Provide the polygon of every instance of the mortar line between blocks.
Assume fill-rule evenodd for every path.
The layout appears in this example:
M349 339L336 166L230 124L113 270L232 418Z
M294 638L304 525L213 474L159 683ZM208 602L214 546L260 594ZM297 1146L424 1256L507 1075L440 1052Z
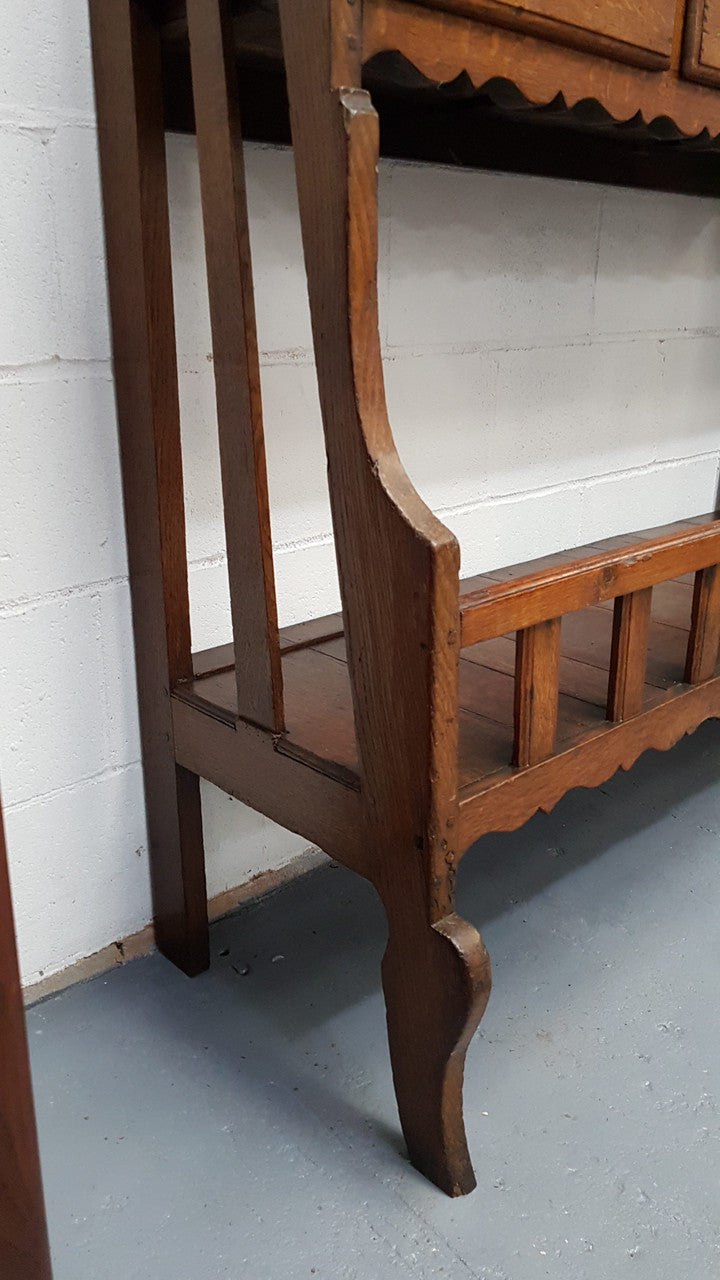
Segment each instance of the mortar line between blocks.
M120 765L107 766L95 773L81 776L71 783L15 801L9 801L3 796L3 807L6 815L23 811L65 795L69 794L85 786L105 781L141 767L140 758Z
M717 455L715 449L677 459L671 459L630 468L574 478L554 485L542 486L497 494L453 506L440 507L435 510L439 516L463 514L486 507L533 498L540 498L559 493L570 492L594 484L600 484L617 480L627 480L674 468L679 469L696 462L715 460Z
M76 358L53 355L30 361L11 365L0 365L0 385L38 385L43 383L64 382L70 380L79 381L93 378L111 382L113 378L110 356L99 358Z
M493 337L485 341L470 341L455 343L387 345L382 348L383 359L390 362L406 359L423 359L436 356L460 357L464 356L518 354L540 351L551 351L594 346L606 346L697 341L720 338L720 329L712 326L694 328L590 332L562 335L544 340L540 338L518 338L503 342Z

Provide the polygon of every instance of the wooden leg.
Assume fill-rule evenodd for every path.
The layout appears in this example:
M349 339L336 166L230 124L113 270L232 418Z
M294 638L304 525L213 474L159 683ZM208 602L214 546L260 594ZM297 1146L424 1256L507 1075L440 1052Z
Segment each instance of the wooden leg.
M174 685L192 674L178 394L158 30L150 14L135 0L92 0L90 7L98 117L116 393L123 482L156 935L160 949L189 975L208 967L208 941L205 879L198 777L175 765L170 698Z
M457 850L458 659L460 632L458 543L416 494L395 449L385 407L377 309L377 206L378 120L362 84L362 6L318 0L279 0L305 254L358 749L368 878L376 885L389 919L389 939L383 966L391 1055L402 1124L413 1163L451 1196L474 1187L462 1120L462 1079L465 1050L484 1009L489 990L489 962L479 935L453 914L452 891Z
M471 1192L476 1184L465 1137L462 1096L465 1053L487 1005L491 984L490 961L480 935L471 925L454 913L430 926L419 916L408 915L406 901L395 910L388 907L389 937L382 968L393 1075L402 1128L413 1165L445 1192L453 1197Z

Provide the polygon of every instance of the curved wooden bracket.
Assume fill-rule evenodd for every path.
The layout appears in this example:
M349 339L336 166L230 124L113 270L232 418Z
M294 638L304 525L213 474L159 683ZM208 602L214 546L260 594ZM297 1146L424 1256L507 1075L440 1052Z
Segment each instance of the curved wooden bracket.
M382 969L392 1067L402 1128L412 1163L449 1195L456 1196L472 1191L476 1183L468 1151L463 1118L463 1077L466 1051L487 1006L491 987L490 960L478 931L453 912L430 928L415 928L411 915L389 910L389 938Z

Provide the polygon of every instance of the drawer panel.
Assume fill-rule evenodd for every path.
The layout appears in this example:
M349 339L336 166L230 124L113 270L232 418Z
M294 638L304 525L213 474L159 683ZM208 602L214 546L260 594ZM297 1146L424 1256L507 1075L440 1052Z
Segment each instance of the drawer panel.
M720 86L720 0L688 0L685 33L683 61L683 70L686 78L711 86Z
M534 35L558 43L644 67L663 69L669 67L677 0L530 0L522 5L508 0L418 0L423 6L438 9ZM720 11L720 0L712 1Z

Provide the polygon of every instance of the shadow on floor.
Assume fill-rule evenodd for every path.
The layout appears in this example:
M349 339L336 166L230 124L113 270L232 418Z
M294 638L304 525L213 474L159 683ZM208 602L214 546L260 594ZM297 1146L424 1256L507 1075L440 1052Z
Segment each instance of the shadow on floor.
M668 754L650 754L600 788L570 792L550 815L537 815L519 832L487 836L465 857L459 879L458 910L483 931L494 966L494 996L469 1053L466 1074L466 1123L480 1191L462 1203L447 1200L408 1165L397 1120L385 1034L379 967L385 940L384 914L373 890L361 877L329 863L212 925L210 971L191 981L155 954L36 1005L28 1021L57 1280L274 1280L281 1274L368 1280L442 1278L490 1280L596 1280L600 1276L669 1280L679 1274L710 1277L720 1259L720 1237L714 1224L717 1186L716 1113L720 1108L720 1056L713 1019L720 951L717 875L720 724L711 722Z
M288 1072L293 1048L380 993L380 962L386 939L384 912L372 887L358 876L330 862L260 899L244 905L211 927L211 971L197 979L188 981L158 957L154 960L161 994L144 984L141 993L117 985L105 994L108 1000L142 999L149 1032L162 1023L165 1035L225 1059L229 1070L250 1072L248 1053L243 1054L243 1028L250 1026L263 1045L262 1080L274 1060L280 1073ZM518 910L619 845L639 837L646 849L646 860L632 863L632 877L642 890L642 876L656 880L665 863L678 857L676 846L665 838L656 845L651 834L656 825L665 833L676 812L679 825L689 799L717 784L720 759L720 723L712 722L668 753L647 752L629 773L619 772L601 788L579 789L567 795L550 815L538 814L517 832L488 834L466 854L459 877L458 910L484 933L495 967L494 1001L498 999L498 966L487 928L509 912ZM596 917L611 923L619 912L629 887L615 865L612 876L587 903L582 918ZM373 1007L373 1059L385 1037L380 1005ZM315 1107L326 1111L322 1081L312 1070L302 1086L316 1091ZM509 967L527 963L521 951L503 956L502 986L510 985ZM345 1097L337 1122L347 1123L353 1109ZM397 1151L403 1147L397 1132L386 1127L386 1137ZM347 1055L358 1063L358 1039L353 1033ZM169 1000L164 989L168 983L182 998ZM203 1017L217 1007L223 1011L221 1018ZM533 974L529 969L525 978L530 992ZM300 1053L314 1061L312 1049Z

